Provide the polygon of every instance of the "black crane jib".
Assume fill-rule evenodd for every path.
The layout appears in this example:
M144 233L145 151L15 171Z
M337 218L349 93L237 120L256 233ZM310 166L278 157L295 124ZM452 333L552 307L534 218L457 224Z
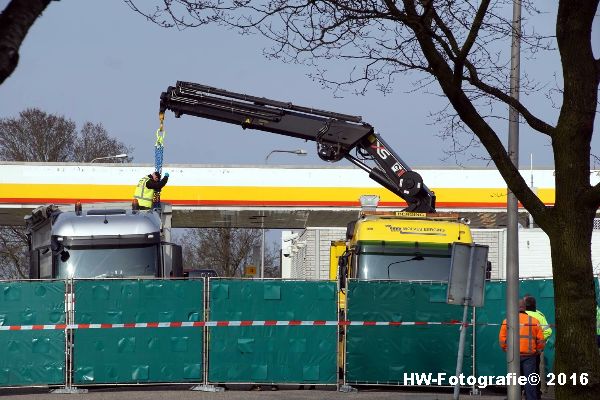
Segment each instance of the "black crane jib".
M195 83L178 81L175 87L170 87L160 95L160 113L170 110L178 117L184 114L240 125L244 128L259 130L316 142L318 156L325 161L335 162L345 158L367 172L371 178L405 200L408 204L407 211L426 212L435 212L435 195L423 184L421 176L413 171L409 167L374 130L373 126L362 121L362 117L295 105L289 102L284 102L229 91ZM369 166L366 161L372 161L376 166ZM350 154L351 150L356 150L356 157Z

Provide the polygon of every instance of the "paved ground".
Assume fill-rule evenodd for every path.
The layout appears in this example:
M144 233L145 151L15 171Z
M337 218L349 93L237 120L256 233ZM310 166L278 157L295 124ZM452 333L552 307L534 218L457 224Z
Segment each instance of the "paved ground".
M118 399L137 400L165 400L169 399L186 400L259 400L266 399L305 400L319 400L323 399L342 400L382 400L387 399L448 400L453 398L451 389L440 391L436 387L436 391L418 390L413 390L405 388L395 389L376 387L360 387L358 392L352 393L343 393L335 391L335 388L321 388L313 390L283 389L276 391L265 390L261 391L249 391L247 387L233 388L224 392L214 393L195 391L190 391L190 386L124 387L96 388L90 389L88 393L78 394L49 394L48 389L0 389L0 397L8 399L23 400L114 400ZM495 392L487 390L478 396L469 396L467 392L461 394L461 399L495 400L502 400L506 395L499 390ZM554 399L553 393L544 394L543 399Z

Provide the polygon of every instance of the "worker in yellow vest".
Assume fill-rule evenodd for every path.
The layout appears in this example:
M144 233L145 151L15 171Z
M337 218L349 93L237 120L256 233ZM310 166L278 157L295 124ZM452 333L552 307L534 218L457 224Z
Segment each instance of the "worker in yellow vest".
M161 180L161 174L156 171L140 179L135 190L134 197L138 202L140 209L150 209L157 205L153 204L156 192L160 192L167 183L169 177L169 173L165 173L163 178Z
M545 316L541 311L537 309L536 301L535 297L529 295L525 295L524 299L526 308L526 313L531 316L537 319L541 327L543 332L544 340L547 341L549 337L550 337L552 333L552 329L549 325Z
M597 316L596 314L597 321L596 319L597 327L597 332L596 330L597 338L597 344L600 349L600 306L597 305Z

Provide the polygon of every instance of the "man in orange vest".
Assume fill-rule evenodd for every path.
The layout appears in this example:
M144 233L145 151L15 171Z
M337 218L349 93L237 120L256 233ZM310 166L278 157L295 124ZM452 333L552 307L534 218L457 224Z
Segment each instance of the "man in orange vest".
M532 373L536 373L537 361L537 355L544 349L545 343L542 329L537 319L528 315L526 312L525 302L522 298L519 302L519 327L520 365L522 376L529 377ZM526 400L539 400L537 386L532 384L529 378L525 386ZM499 335L499 339L500 345L505 352L507 348L507 328L505 319L502 324Z

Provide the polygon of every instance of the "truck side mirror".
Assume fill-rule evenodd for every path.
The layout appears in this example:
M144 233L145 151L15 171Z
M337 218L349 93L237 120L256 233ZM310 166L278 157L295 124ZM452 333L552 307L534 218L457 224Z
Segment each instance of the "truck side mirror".
M172 266L173 277L181 277L183 276L182 253L182 246L178 245L173 245Z
M162 270L159 276L162 276L163 278L178 277L183 277L182 252L182 247L173 243L165 243L161 243L162 265Z
M346 287L346 281L348 270L347 265L348 267L348 257L347 253L342 254L338 259L338 271L339 285L340 289L342 289Z
M70 253L68 251L64 250L60 252L60 259L63 263L67 261L70 257Z
M52 250L52 254L55 255L61 254L64 250L64 245L60 242L58 241L56 237L52 237L54 238L51 238L50 249Z
M39 279L40 277L39 264L39 250L33 250L29 252L29 264L30 262L29 277L31 279Z

